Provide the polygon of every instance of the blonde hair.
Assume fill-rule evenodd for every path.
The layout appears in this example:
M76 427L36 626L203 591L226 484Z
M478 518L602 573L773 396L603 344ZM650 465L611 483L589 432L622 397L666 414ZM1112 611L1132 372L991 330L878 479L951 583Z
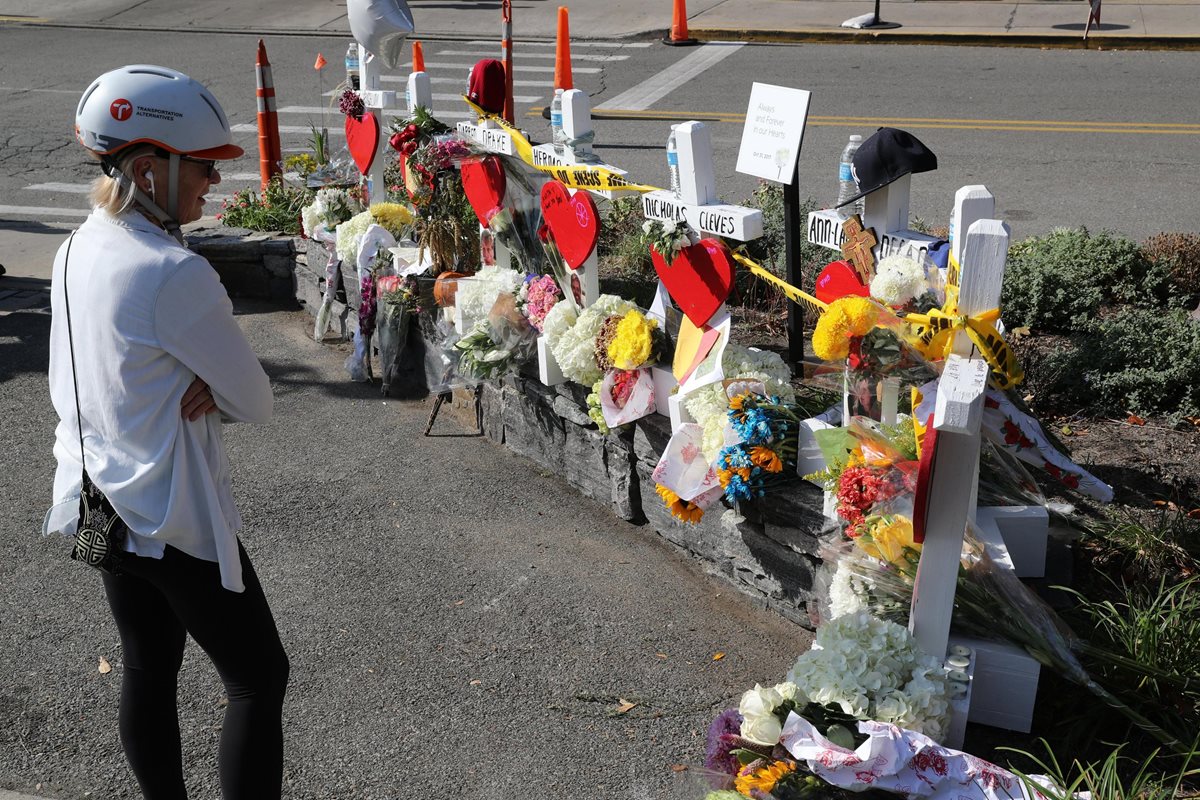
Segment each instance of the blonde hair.
M90 200L93 207L97 207L114 216L123 214L134 206L136 185L128 173L134 159L155 153L154 148L144 147L131 147L128 153L121 155L118 164L119 171L126 176L125 186L117 179L106 174L102 174L93 181L90 193ZM102 158L96 153L88 151L99 162Z

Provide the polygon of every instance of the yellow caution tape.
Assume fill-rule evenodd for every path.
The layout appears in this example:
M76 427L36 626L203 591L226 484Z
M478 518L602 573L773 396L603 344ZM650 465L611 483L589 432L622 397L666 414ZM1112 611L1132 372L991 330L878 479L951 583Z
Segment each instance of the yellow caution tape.
M734 259L747 268L752 274L776 286L792 301L808 307L819 314L823 313L829 305L795 287L778 277L774 275L757 263L740 253L734 251L733 255Z
M535 164L533 157L533 145L518 129L500 116L487 112L472 102L464 94L463 99L477 116L480 121L492 121L500 126L511 136L517 156L530 167L547 174L570 188L584 190L651 192L659 190L659 187L634 183L613 171L604 167L583 164L567 166Z
M997 387L1004 390L1020 383L1024 379L1023 371L1010 347L994 326L1000 315L999 309L994 309L972 316L958 314L954 305L948 301L945 309L933 309L925 314L908 314L903 319L917 328L921 348L928 359L937 360L945 358L952 351L954 333L961 330L965 332L991 368L991 378Z

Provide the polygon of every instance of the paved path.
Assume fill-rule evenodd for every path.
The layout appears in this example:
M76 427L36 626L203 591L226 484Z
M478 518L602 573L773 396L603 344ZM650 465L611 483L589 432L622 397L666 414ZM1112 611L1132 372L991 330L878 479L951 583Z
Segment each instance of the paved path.
M421 437L428 405L381 401L373 390L344 381L344 351L312 343L308 315L243 305L240 320L272 378L277 409L270 425L228 428L236 496L248 525L243 536L272 602L293 667L285 714L287 796L296 800L411 798L680 798L689 775L672 772L672 765L703 763L703 730L713 715L755 682L778 681L809 641L806 635L679 556L645 529L619 522L553 476L536 473L527 462L458 428L449 416L439 420L434 438ZM0 778L0 788L28 796L114 800L139 796L114 742L121 653L96 575L67 559L65 542L43 540L37 532L50 495L52 415L45 386L47 314L20 312L0 316L0 526L6 557L0 560ZM181 678L181 716L192 798L217 797L215 756L224 698L214 671L194 646L189 646ZM97 671L102 656L114 666L108 675ZM638 704L621 714L622 699Z

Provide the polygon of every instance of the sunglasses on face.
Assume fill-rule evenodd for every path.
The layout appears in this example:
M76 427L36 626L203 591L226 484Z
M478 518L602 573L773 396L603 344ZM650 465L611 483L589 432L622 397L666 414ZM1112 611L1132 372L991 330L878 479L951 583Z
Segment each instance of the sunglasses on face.
M195 163L201 165L205 171L205 179L211 182L217 170L217 161L209 159L199 159L184 155L179 155L179 160ZM157 157L169 160L170 154L159 150Z

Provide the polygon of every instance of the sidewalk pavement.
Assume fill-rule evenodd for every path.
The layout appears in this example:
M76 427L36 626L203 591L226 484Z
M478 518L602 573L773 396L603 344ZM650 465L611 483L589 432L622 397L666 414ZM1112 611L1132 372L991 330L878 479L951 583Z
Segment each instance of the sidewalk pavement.
M872 0L692 0L688 5L688 32L697 39L784 42L852 42L952 44L1116 49L1200 49L1200 2L1196 0L1157 0L1153 2L1109 0L1102 6L1101 25L1094 24L1086 43L1082 35L1089 15L1089 3L1065 0L1014 2L1010 0L886 0L880 3L879 19L899 26L884 30L856 30L839 27L844 20L875 11ZM38 24L171 30L314 34L344 37L349 29L343 5L313 0L260 0L231 6L224 0L196 0L185 5L169 0L85 0L48 13L43 0L4 0L0 7L0 24ZM671 3L637 0L577 0L569 5L574 39L661 38L671 25ZM410 4L421 39L498 39L500 35L498 3L447 3L413 0ZM556 31L556 2L516 8L513 28L519 40L552 40Z

